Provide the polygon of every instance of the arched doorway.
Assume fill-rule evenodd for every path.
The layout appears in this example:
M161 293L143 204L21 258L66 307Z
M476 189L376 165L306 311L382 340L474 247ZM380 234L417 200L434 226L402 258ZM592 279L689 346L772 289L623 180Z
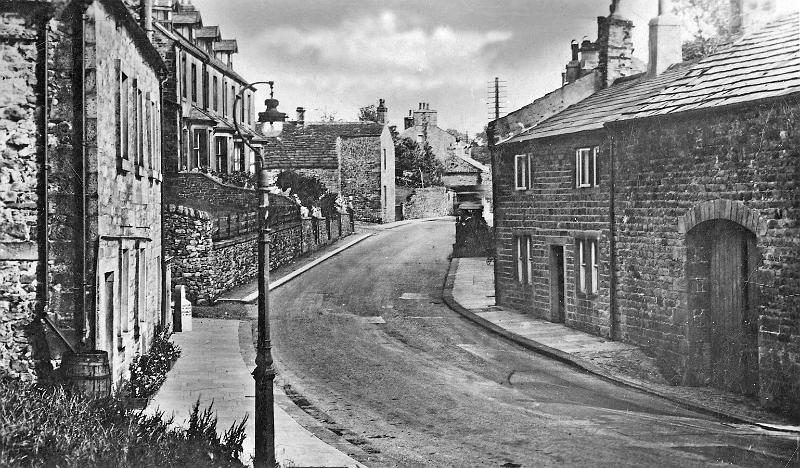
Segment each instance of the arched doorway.
M694 337L695 355L704 362L698 368L700 380L713 386L748 395L756 395L758 390L758 289L752 280L761 260L756 245L756 235L737 223L727 220L720 219L703 222L693 227L687 234L688 261L687 268L689 308L693 319L690 324Z

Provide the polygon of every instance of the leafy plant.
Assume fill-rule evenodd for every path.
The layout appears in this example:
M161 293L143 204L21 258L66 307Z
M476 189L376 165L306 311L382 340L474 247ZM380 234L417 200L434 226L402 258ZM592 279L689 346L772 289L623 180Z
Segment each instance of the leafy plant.
M0 466L17 467L51 466L66 467L134 467L189 466L202 468L209 467L244 467L238 458L242 452L246 420L234 424L220 438L216 432L217 419L211 413L211 407L200 411L199 402L195 403L190 420L191 429L169 428L173 421L162 413L148 415L128 407L121 395L92 401L80 394L74 394L58 385L32 384L0 374Z
M154 395L166 378L167 373L181 352L180 348L170 341L171 331L166 328L159 328L156 332L150 351L146 354L135 356L130 365L130 379L127 386L127 390L130 396L136 398L147 398Z

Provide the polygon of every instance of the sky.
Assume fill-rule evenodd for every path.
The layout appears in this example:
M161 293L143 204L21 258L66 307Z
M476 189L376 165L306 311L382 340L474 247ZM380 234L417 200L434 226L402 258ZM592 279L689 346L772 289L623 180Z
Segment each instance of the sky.
M505 82L508 110L517 109L559 86L570 52L570 40L597 39L597 17L609 15L609 0L191 0L200 11L205 25L219 25L224 38L238 39L239 52L234 59L234 68L249 81L275 80L275 96L281 103L278 108L294 119L296 106L306 107L306 120L318 120L322 114L335 114L337 119L356 120L359 108L385 98L390 122L402 128L403 118L422 101L439 111L439 126L474 133L483 129L490 115L487 88L496 76ZM630 17L634 22L634 55L646 61L647 23L657 12L658 0L629 0Z

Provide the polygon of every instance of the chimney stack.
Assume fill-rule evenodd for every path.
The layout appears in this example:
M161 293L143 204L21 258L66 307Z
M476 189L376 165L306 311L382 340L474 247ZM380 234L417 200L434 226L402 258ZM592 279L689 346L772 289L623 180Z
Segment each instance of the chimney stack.
M571 61L567 63L566 70L563 80L563 84L565 85L573 82L580 78L580 73L581 67L578 58L579 49L579 45L577 41L573 39L571 43Z
M747 33L772 19L776 12L776 0L731 0L730 5L731 21L730 28L732 33L737 34Z
M153 22L152 17L153 5L152 0L141 0L140 4L141 8L140 16L142 29L144 29L147 35L148 39L152 41L153 37Z
M671 6L669 0L659 0L659 14L649 22L649 47L648 76L655 76L663 72L671 65L682 62L681 24L679 19L671 14Z
M378 106L376 110L377 116L377 123L384 125L387 123L387 113L388 109L385 106L385 99L381 98L379 102Z
M600 73L599 82L600 89L611 86L616 79L634 74L640 71L632 68L633 43L632 38L633 22L629 19L631 15L629 0L612 0L611 9L612 14L607 17L598 17L598 39L596 44L598 49L598 69Z
M305 121L305 111L304 107L297 107L296 110L296 120L298 125L300 126L304 125Z

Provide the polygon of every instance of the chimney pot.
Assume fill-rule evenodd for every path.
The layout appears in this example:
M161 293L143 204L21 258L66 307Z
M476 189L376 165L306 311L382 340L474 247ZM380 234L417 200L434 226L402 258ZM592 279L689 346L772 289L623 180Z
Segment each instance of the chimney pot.
M578 55L579 45L577 41L573 39L571 42L571 60L573 61L577 61L578 59Z
M296 119L298 124L300 125L304 125L305 119L305 111L304 107L297 107L296 110Z
M385 99L381 98L377 107L376 112L377 122L384 125L387 123L387 114L388 110L385 105Z

